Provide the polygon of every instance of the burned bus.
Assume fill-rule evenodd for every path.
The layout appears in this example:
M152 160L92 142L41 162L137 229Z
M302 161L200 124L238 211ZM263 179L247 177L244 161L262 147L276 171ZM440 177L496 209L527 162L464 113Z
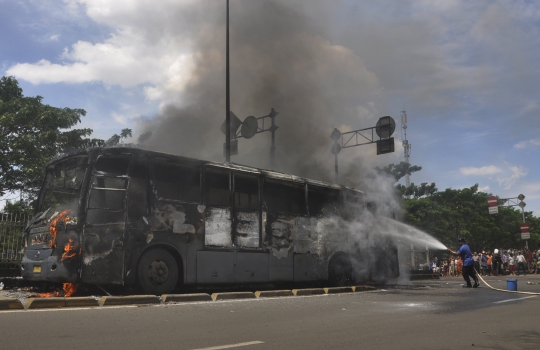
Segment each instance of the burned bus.
M269 284L324 281L335 285L366 281L376 274L385 278L398 277L397 251L390 242L371 248L382 251L373 258L355 243L346 225L365 205L362 192L351 188L245 166L204 161L127 147L77 149L46 164L46 176L37 201L35 215L26 228L24 257L21 264L22 276L26 280L84 284L137 286L146 293L156 294L169 293L177 286L212 286L228 284Z

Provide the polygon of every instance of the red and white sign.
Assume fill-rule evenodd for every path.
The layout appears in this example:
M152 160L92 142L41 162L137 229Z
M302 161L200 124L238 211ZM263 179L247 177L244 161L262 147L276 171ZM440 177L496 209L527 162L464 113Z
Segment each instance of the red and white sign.
M525 223L521 223L523 224L520 224L520 228L522 233L528 233L529 231L529 224Z
M498 205L498 201L497 197L493 196L489 196L487 200L488 206L493 207L497 206Z

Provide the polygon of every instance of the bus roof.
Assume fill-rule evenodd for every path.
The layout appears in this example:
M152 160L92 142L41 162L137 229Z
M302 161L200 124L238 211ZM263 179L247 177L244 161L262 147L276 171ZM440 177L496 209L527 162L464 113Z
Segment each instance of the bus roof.
M295 175L282 173L280 172L252 167L233 163L225 163L201 160L193 158L166 153L148 150L132 147L92 147L90 148L78 149L60 155L54 158L46 164L46 167L61 160L72 156L98 154L110 152L117 153L127 152L150 155L151 157L195 163L202 166L206 166L229 169L241 172L263 175L265 177L280 180L285 180L300 183L306 183L311 185L352 191L363 195L363 191L350 187L307 178L300 177Z

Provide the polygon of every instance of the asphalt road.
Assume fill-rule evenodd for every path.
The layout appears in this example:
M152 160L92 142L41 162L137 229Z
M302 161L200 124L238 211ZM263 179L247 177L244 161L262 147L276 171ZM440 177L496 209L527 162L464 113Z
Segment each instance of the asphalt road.
M436 281L420 281L410 288L389 288L373 292L285 298L244 300L135 307L107 307L87 309L30 310L0 312L1 344L4 349L97 349L240 349L251 350L274 349L462 349L466 348L495 349L537 349L540 342L540 296L521 295L494 291L484 285L476 289L465 289L460 286L461 280L457 278L447 278ZM539 276L519 276L518 289L540 292L540 284L527 285L526 282L540 283ZM506 277L488 277L488 283L506 289ZM428 287L417 287L421 283Z

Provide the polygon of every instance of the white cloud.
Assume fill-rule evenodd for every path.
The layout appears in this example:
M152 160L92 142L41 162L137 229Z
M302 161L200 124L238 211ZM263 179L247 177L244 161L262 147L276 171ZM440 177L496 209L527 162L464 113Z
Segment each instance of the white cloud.
M475 167L464 167L459 169L459 170L462 175L469 176L479 176L490 175L502 172L502 169L496 166L492 165L488 166L480 167L479 168Z
M121 114L114 112L112 112L111 115L112 117L117 123L122 124L132 124L134 120L135 121L140 120L141 116L139 114L135 114L131 116L126 116L128 115Z
M481 187L478 188L478 192L488 192L490 190L490 186L488 185Z
M24 62L16 64L9 68L6 73L28 81L34 84L51 83L76 83L101 82L106 85L117 85L125 88L143 85L156 89L147 97L151 99L157 95L161 98L166 98L172 95L179 96L190 77L193 68L189 42L190 35L177 35L185 31L175 28L181 25L173 18L181 19L185 16L182 12L193 0L176 1L168 0L160 2L160 6L156 6L150 1L140 1L128 0L112 2L108 1L99 1L65 0L65 7L57 17L61 18L67 13L73 13L75 7L84 8L86 15L96 22L112 27L109 39L94 43L86 40L81 40L66 48L58 61L44 58L37 62ZM52 41L59 41L60 34L47 37Z
M523 177L528 173L526 169L520 166L521 167L514 166L509 167L511 174L509 177L502 177L497 179L499 186L503 187L503 189L507 190L511 188L516 182L518 180Z
M532 140L524 141L520 142L514 145L514 148L520 149L524 149L529 147L540 146L540 139L530 139Z

